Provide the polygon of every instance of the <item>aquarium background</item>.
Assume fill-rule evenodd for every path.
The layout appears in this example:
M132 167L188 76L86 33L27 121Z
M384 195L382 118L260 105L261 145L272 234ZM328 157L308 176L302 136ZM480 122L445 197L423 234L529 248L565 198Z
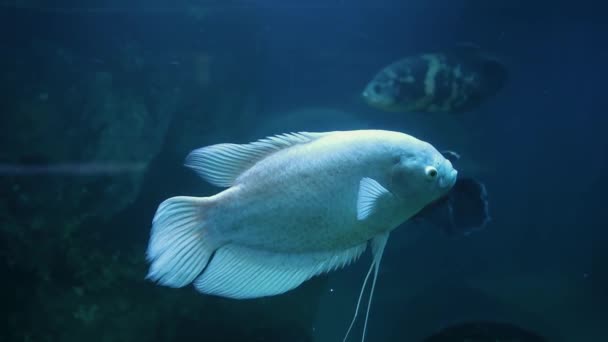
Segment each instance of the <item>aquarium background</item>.
M152 217L160 201L175 195L207 196L219 191L182 166L189 150L219 142L245 143L267 135L301 130L318 131L375 128L403 131L463 155L456 165L462 174L484 181L488 190L492 220L485 230L463 237L449 237L438 229L405 226L395 230L387 246L372 305L367 341L419 341L447 326L466 320L507 321L543 335L550 341L608 341L605 325L608 317L608 260L605 204L608 166L606 131L607 24L595 2L439 0L385 1L64 1L46 2L21 0L0 4L0 230L1 341L341 341L352 316L360 286L370 261L368 253L347 269L318 277L281 296L240 301L200 295L193 288L169 289L146 281L145 251ZM367 107L359 98L363 87L380 68L404 56L449 48L461 42L472 42L498 55L510 70L507 87L473 112L461 114L387 113ZM360 340L362 318L350 339Z

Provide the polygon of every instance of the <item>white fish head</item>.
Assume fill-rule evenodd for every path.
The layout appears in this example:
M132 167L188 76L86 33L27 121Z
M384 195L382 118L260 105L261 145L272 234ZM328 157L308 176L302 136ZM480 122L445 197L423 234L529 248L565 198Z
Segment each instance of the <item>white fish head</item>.
M392 171L391 179L392 187L391 191L411 205L423 207L448 193L454 185L456 181L458 172L453 166L451 162L446 158L430 144L423 141L417 141L417 142L400 147L399 152L398 160Z

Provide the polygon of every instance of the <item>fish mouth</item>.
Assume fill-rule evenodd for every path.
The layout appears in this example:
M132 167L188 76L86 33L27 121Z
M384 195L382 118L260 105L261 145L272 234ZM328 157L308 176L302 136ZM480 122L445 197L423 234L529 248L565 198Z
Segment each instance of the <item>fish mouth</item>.
M387 99L376 96L368 91L364 91L363 93L362 91L361 97L365 103L372 107L383 110L390 111L393 105L393 101L391 101Z
M373 98L371 95L367 94L368 95L362 95L362 98L365 103L370 106L374 108L383 109L384 106Z
M457 179L458 171L454 169L452 169L447 175L440 180L439 185L441 188L448 189L452 188L455 184Z
M364 101L370 105L373 105L377 103L377 102L374 98L373 94L367 90L366 90L361 93L361 97Z
M457 180L458 171L456 169L452 169L450 176L451 180L450 184L450 188L453 187Z

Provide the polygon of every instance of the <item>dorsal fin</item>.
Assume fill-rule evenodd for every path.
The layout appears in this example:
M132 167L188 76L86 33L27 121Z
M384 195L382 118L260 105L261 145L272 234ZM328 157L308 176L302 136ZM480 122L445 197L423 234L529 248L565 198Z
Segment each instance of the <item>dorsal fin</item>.
M232 186L236 178L255 164L273 153L296 145L308 143L328 134L324 133L299 132L270 136L248 144L238 144L226 143L213 145L193 150L187 157L185 161L185 166L191 168L204 179L214 185L222 187L228 187Z

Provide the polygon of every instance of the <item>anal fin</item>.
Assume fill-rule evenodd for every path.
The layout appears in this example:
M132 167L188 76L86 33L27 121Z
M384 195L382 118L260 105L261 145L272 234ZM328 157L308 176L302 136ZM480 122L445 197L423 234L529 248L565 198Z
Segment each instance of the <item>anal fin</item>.
M203 273L194 282L195 288L202 293L238 299L256 298L281 294L295 288L311 277L337 269L342 268L357 259L366 249L367 242L342 251L285 254L255 249L231 243L219 248Z

